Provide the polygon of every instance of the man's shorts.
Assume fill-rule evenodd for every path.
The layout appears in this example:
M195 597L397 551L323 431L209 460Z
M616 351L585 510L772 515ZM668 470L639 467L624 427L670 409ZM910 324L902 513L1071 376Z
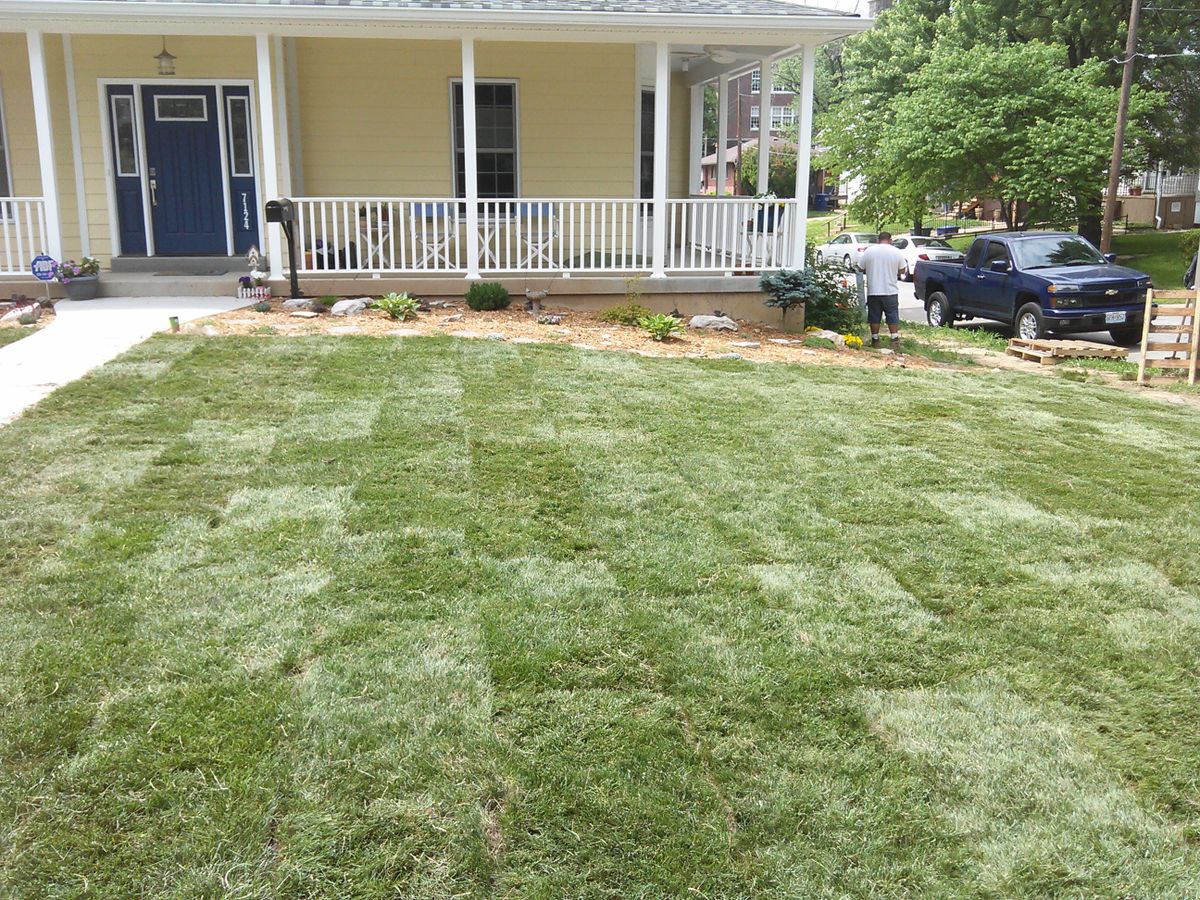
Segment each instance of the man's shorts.
M879 325L886 314L887 325L899 325L899 307L897 294L890 295L868 295L867 300L868 323L872 325Z

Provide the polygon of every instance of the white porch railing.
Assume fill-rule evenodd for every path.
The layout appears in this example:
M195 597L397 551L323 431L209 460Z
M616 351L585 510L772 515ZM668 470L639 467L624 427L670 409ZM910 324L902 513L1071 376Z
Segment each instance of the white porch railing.
M570 274L650 272L654 228L653 201L637 199L559 199L523 198L478 201L479 267L481 274L563 273ZM329 198L295 198L299 274L466 274L467 219L464 201L447 198ZM789 266L792 253L792 221L797 209L796 201L759 201L742 198L692 198L667 201L665 226L667 230L666 270L683 273L747 273Z
M668 246L667 270L683 272L726 272L743 273L792 267L792 227L799 206L795 200L756 200L749 198L693 198L668 200L668 234L675 238Z
M42 198L27 197L13 198L0 197L0 274L19 274L28 275L34 257L46 252L46 227L44 202Z

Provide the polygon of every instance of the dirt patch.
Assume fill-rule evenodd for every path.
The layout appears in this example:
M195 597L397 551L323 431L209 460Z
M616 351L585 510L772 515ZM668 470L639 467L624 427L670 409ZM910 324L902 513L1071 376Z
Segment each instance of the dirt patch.
M271 312L261 313L245 308L202 320L190 329L212 334L257 335L362 335L403 337L441 335L518 343L566 344L586 349L622 351L653 357L720 358L734 353L749 361L884 368L893 367L924 368L945 366L915 355L889 355L867 350L830 349L804 346L804 335L785 332L764 325L739 321L737 333L692 329L663 343L651 340L640 328L603 323L595 313L561 308L544 308L541 314L560 317L559 324L539 324L535 316L515 305L505 310L475 313L462 302L420 314L415 320L397 321L374 309L352 317L333 317L325 313L313 318L299 317L281 308L281 301L275 300Z

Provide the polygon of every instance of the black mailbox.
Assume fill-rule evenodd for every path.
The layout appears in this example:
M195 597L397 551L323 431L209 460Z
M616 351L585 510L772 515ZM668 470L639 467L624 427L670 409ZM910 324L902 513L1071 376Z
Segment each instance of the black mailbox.
M293 222L295 217L293 201L286 199L275 200L267 202L265 206L265 219L267 223L280 224Z

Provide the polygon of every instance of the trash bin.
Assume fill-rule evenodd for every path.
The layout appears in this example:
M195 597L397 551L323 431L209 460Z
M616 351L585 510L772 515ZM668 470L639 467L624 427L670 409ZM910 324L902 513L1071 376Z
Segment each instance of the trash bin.
M814 196L813 207L815 211L823 212L829 210L829 201L830 195L827 193L819 193Z

